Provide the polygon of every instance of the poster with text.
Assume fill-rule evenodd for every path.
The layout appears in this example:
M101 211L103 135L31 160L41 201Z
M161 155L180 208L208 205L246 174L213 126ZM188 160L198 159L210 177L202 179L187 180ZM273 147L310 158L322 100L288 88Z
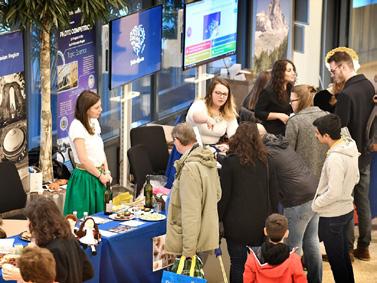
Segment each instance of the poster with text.
M292 0L259 0L254 2L254 26L255 28L253 38L253 68L257 73L261 71L271 69L274 62L279 59L290 58L291 56L291 44L290 40L291 36L292 8Z
M25 87L24 64L23 35L20 31L0 34L0 124L0 162L6 160L14 162L19 170L22 179L23 175L21 171L27 171L27 127L26 98Z
M57 103L57 113L58 117L57 122L58 134L58 138L60 142L67 138L69 126L74 118L74 112L76 100L79 94L84 90L91 90L96 92L96 69L95 30L92 26L85 24L81 24L81 13L72 15L69 29L59 32L58 38L57 79L58 96Z

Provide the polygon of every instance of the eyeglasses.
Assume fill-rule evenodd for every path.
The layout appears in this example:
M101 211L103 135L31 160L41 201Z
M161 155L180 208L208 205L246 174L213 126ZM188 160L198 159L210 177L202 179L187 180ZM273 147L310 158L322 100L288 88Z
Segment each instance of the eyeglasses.
M330 72L331 74L335 74L335 72L338 68L342 66L342 64L338 64L340 65L335 65L337 66L333 69L330 69Z
M219 96L228 97L228 93L223 92L219 91L215 90L217 91L214 91L215 94Z

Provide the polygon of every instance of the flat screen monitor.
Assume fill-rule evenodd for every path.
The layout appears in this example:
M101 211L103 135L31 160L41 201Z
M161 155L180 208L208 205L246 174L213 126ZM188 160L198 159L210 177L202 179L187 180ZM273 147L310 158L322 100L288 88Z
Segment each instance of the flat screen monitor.
M110 22L110 89L120 86L160 70L161 66L161 49L162 21L162 4L158 6L119 18Z
M185 5L184 22L183 51L183 70L194 67L228 56L235 54L236 50L237 30L238 0L203 0Z

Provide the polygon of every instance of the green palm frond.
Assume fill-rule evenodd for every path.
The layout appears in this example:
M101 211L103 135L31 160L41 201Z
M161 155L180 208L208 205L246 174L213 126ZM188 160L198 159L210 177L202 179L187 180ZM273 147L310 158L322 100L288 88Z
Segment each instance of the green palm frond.
M98 20L107 21L109 14L112 9L118 10L126 7L127 1L125 0L7 0L9 1L0 0L0 20L3 25L24 28L33 23L38 26L43 27L62 29L69 26L70 14L78 9L80 9L82 13L82 21L93 25Z

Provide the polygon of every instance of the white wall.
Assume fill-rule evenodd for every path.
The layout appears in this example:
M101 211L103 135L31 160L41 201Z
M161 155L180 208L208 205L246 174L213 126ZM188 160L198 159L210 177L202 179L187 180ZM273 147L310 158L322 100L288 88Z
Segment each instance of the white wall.
M297 52L293 52L293 62L295 63L298 75L296 84L309 84L318 87L319 85L320 63L321 30L322 22L322 0L309 0L309 25L305 25L304 40L304 53Z

